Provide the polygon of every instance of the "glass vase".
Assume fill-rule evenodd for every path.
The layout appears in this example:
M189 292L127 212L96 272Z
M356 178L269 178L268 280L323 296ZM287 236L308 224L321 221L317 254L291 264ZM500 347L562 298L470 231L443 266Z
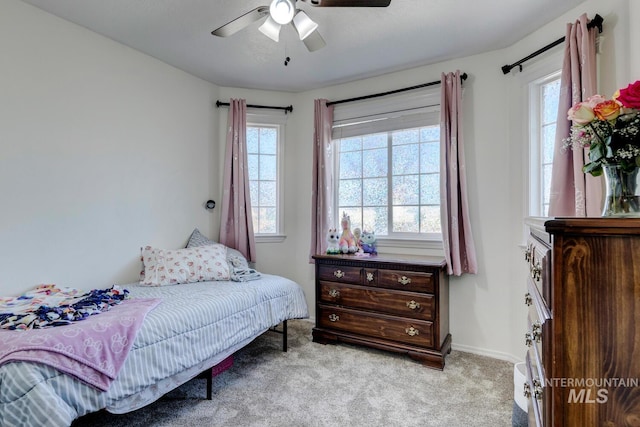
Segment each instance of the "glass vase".
M640 168L636 167L630 170L624 170L620 165L603 165L606 189L602 217L640 217L640 186L638 181Z

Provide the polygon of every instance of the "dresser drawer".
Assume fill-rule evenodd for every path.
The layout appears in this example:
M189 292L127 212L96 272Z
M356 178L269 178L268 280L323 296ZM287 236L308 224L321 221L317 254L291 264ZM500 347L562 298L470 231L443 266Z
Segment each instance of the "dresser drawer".
M320 304L317 320L320 327L346 331L356 334L398 342L426 348L430 348L434 346L433 322L391 316L339 307L327 306Z
M543 244L531 235L528 240L527 247L525 254L528 265L530 280L536 286L546 305L549 305L549 289L543 288L543 283L548 283L550 279L550 248Z
M388 270L378 270L375 284L380 287L403 290L410 291L414 291L432 293L434 292L434 276L430 273L425 273L404 271Z
M360 267L346 266L320 265L318 271L318 279L325 281L337 281L343 283L362 284L362 270Z
M525 395L528 399L528 411L529 427L540 427L544 426L544 421L543 412L544 408L543 401L543 391L544 379L537 376L537 371L532 360L531 351L529 351L526 356L525 364L526 369Z
M320 301L338 305L403 316L423 320L433 320L435 313L435 298L428 294L419 294L403 291L380 289L321 281L320 286Z

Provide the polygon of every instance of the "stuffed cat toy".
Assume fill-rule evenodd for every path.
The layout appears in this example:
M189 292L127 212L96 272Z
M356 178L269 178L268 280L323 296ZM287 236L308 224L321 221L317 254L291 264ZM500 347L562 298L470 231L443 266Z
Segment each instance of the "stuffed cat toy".
M360 241L360 246L364 253L368 253L373 255L377 254L376 245L376 241L375 232L368 232L364 229L361 234Z
M336 229L329 229L326 236L328 244L328 247L326 251L327 254L337 254L341 253L338 244L340 236Z

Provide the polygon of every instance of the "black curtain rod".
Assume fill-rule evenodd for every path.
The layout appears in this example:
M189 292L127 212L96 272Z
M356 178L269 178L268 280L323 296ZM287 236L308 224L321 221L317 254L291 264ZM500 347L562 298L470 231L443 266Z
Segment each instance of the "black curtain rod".
M518 67L522 72L522 66L521 64L539 55L564 42L566 37L563 37L547 45L513 64L509 65L503 65L502 70L505 75L509 73L513 68ZM603 18L598 14L594 15L596 16L586 25L590 29L596 27L598 28L598 32L601 33L603 29L602 26L603 22Z
M293 106L291 105L285 107L277 106L269 106L257 105L247 104L246 106L249 108L270 109L284 110L286 115L287 112L292 112L293 110ZM216 100L216 107L227 106L231 104L227 102L222 102L218 100L217 102Z
M379 93L357 97L335 101L327 102L327 106L344 103L358 101L378 97L384 96L407 91L430 86L436 85L441 83L441 80L431 82L422 84L400 89ZM461 80L466 80L468 76L465 72L460 76Z

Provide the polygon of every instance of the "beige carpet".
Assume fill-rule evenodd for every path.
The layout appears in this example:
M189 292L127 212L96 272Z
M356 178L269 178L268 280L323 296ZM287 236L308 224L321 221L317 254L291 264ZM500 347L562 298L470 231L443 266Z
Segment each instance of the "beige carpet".
M289 352L281 352L281 335L267 332L235 355L234 366L214 379L213 401L205 401L206 384L204 379L192 380L151 405L129 414L115 415L103 412L88 415L76 421L73 426L291 426L387 426L510 427L513 401L513 364L506 362L457 351L448 354L444 371L429 369L406 356L349 345L324 345L311 342L311 321L289 321Z

